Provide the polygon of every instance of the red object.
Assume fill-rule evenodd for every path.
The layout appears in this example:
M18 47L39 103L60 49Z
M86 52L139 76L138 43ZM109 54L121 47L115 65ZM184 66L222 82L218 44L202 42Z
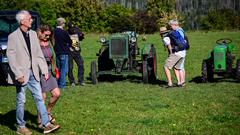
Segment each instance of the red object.
M58 68L56 66L55 69L55 76L57 80L60 78L60 72Z

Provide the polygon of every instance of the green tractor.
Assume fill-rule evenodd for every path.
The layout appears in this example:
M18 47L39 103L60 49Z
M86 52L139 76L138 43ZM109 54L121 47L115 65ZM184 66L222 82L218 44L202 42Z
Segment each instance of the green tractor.
M236 78L240 79L240 59L237 59L236 66L235 70L233 67L233 66L235 62L234 61L236 58L236 54L237 47L236 45L232 43L232 40L227 38L223 38L216 41L217 44L211 52L209 57L208 58L203 60L202 65L202 82L210 82L214 80L214 75L223 76L221 77L233 76Z
M91 62L91 68L90 77L92 81L93 84L97 84L100 77L102 77L105 75L131 75L142 74L142 80L145 84L149 82L157 79L157 63L156 50L153 44L145 44L140 53L140 51L138 47L137 40L138 37L135 31L128 31L128 32L111 34L108 38L104 37L100 37L101 47L96 55L97 55L97 63L95 60Z

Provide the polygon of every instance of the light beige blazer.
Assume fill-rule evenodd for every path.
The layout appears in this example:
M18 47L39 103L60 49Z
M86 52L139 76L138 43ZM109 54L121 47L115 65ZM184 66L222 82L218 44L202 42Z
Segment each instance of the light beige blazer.
M32 62L31 61L30 55L23 35L19 27L17 30L16 30L8 36L7 51L7 55L11 71L8 75L8 83L12 84L16 84L17 83L16 79L20 77L24 76L24 85L28 82L30 74L30 67L32 67L32 69L34 76L37 81L40 81L40 76L39 72L43 74L48 73L48 69L47 64L39 44L39 40L35 31L31 30L29 32L31 48Z

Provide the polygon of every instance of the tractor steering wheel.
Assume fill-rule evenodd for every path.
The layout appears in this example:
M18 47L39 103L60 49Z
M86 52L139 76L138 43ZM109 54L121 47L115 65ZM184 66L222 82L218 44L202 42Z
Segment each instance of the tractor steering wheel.
M223 39L219 39L215 42L218 44L226 44L224 45L231 43L233 41L231 39L227 38L221 38Z

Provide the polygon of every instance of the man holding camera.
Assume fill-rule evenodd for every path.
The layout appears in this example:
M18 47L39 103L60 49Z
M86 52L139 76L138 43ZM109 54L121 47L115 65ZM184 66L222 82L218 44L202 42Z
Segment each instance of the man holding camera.
M84 61L80 53L81 53L80 40L81 42L84 38L84 34L83 33L79 31L78 27L74 26L75 25L71 22L69 22L68 27L68 32L72 41L72 43L69 47L70 51L68 65L69 65L68 69L69 67L68 75L69 81L71 85L71 86L75 86L75 82L73 74L73 59L76 63L78 68L78 85L83 86L85 85L84 80Z

